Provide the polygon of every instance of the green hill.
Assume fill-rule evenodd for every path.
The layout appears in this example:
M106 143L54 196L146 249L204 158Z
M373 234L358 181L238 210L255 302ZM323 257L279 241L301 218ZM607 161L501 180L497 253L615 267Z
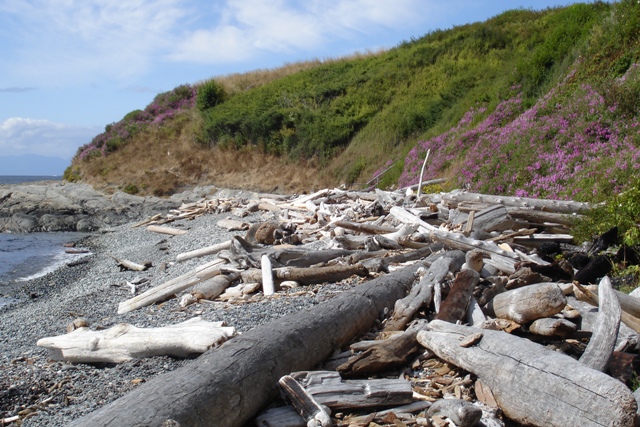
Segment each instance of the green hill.
M160 94L146 109L131 112L79 150L65 175L67 179L85 181L100 187L120 188L133 193L166 195L186 185L209 183L269 191L300 191L328 185L364 183L383 170L378 186L402 186L416 183L425 153L431 151L425 178L449 177L447 185L487 192L585 200L603 200L609 194L629 188L640 166L638 111L640 102L639 45L640 35L640 4L629 0L611 4L598 2L540 11L511 10L484 22L435 31L386 51L332 60L293 64L278 69L218 77Z

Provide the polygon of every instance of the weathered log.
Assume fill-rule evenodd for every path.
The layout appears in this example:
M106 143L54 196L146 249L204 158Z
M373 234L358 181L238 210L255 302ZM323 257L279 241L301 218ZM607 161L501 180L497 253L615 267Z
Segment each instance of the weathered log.
M556 213L530 209L523 209L510 207L512 208L507 208L509 215L513 218L527 221L531 223L540 224L548 223L566 226L571 226L575 223L576 219L580 217L579 215L571 214Z
M620 324L621 316L621 308L609 278L605 276L600 282L599 287L599 302L598 320L593 332L593 334L583 354L580 358L580 362L592 368L603 372L606 371L610 357L614 350Z
M640 318L640 299L625 293L619 291L614 289L615 294L622 310L623 311L635 317ZM588 289L598 296L599 293L599 286L595 285L588 285L582 287Z
M590 204L571 201L566 201L543 199L487 195L475 193L460 192L448 193L441 196L442 200L448 202L451 206L461 202L480 202L495 205L497 204L507 206L522 208L529 208L546 212L563 213L569 214L586 211L590 209Z
M139 295L120 303L118 307L118 314L123 314L164 299L176 293L180 292L219 274L224 263L224 260L218 259L213 261L155 287L150 289Z
M162 234L175 235L182 235L187 233L187 231L170 227L153 225L149 225L147 228L148 231L154 232Z
M380 379L358 380L344 380L338 372L330 371L293 372L291 376L301 383L317 402L326 406L333 410L358 409L406 404L413 401L413 393L410 381L403 379Z
M444 360L475 374L491 389L499 406L509 418L526 425L550 427L583 426L633 426L637 409L637 404L632 394L625 385L603 373L589 368L566 355L550 350L531 341L498 331L483 330L441 321L431 321L427 331L421 331L418 335L419 342ZM484 336L476 345L465 348L459 346L460 339L481 331Z
M176 257L176 261L179 262L185 261L193 258L216 254L223 250L229 249L231 245L230 239L229 241L199 249L179 254Z
M440 304L440 308L438 313L436 319L450 322L454 322L465 319L468 305L473 291L479 280L479 273L474 270L468 269L458 273L446 299Z
M318 283L333 282L337 282L354 275L358 275L362 277L367 277L370 272L360 263L351 265L335 265L323 267L301 268L289 267L285 267L273 269L273 276L275 280L281 281L285 280L290 281L294 281L306 285ZM262 283L262 271L253 269L241 272L242 281L247 282L251 282Z
M476 212L472 210L473 216L471 217L471 212L469 218L460 225L464 226L469 225L470 219L473 218L469 231L474 230L480 230L488 232L493 231L502 231L512 229L514 229L514 222L510 217L505 207L500 205L494 205Z
M177 357L186 357L191 355L203 353L212 347L220 344L235 335L235 327L224 327L222 322L208 322L198 317L173 325L156 328L138 328L129 324L119 324L106 330L92 331L86 327L79 328L65 335L43 338L37 341L37 346L47 348L53 360L63 360L74 363L119 363L135 359L160 355L167 355Z
M241 231L248 230L250 226L249 223L242 221L230 219L222 219L217 222L215 226L231 231Z
M486 317L480 305L477 301L474 296L471 296L469 300L469 304L467 308L466 317L466 323L472 326L478 327L486 321Z
M521 324L527 323L537 319L552 316L560 312L566 305L566 299L558 285L554 283L541 283L539 284L531 285L501 293L495 296L487 305L487 309L497 317L512 320Z
M454 258L449 256L443 256L435 261L427 271L418 284L414 286L406 297L401 299L396 302L392 316L387 322L384 327L384 331L399 331L404 329L406 325L410 322L421 307L430 304L433 294L433 290L434 284L442 282L445 278L448 272L457 270L460 264L462 253L459 253L458 262L455 262Z
M191 363L174 371L154 378L117 400L74 422L70 426L159 426L165 419L173 419L181 424L194 427L210 425L211 420L224 420L227 427L238 427L244 425L277 394L276 384L280 377L294 371L311 369L354 338L369 330L385 309L391 308L396 300L406 294L420 265L415 265L370 281L367 286L357 287L311 309L276 320L235 337L214 351L207 352Z
M295 379L288 375L284 375L279 381L279 385L293 406L306 422L307 427L329 427L333 425L330 415L325 408L320 405Z

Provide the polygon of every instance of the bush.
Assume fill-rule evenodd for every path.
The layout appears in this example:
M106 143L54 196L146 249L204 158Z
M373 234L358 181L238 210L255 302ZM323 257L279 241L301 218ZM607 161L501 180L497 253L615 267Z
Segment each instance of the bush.
M225 95L224 88L213 79L205 82L197 88L196 103L197 108L201 111L203 111L213 107L224 101Z

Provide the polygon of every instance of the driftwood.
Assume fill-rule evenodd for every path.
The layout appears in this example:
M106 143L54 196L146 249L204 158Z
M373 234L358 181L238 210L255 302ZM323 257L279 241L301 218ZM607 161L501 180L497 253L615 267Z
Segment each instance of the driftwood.
M458 252L449 256L443 256L437 259L429 268L418 284L414 286L406 297L397 301L392 315L385 325L384 331L396 331L403 330L407 324L411 321L420 308L430 303L433 296L433 290L434 284L442 282L449 272L456 271L460 268L462 259L462 253Z
M118 314L123 314L164 299L176 293L180 292L219 274L224 260L217 259L187 273L148 290L143 293L128 300L121 302L118 307Z
M293 372L291 376L301 383L317 402L326 406L333 410L358 409L406 404L413 401L413 393L410 381L400 379L343 380L339 373L332 371Z
M177 357L187 357L191 355L203 353L210 348L220 344L235 335L235 328L223 326L222 322L208 322L199 317L177 324L164 327L143 329L127 324L119 324L106 330L92 331L86 327L79 328L65 335L39 339L36 345L49 349L51 359L79 363L118 363L141 358L160 355L167 355Z
M160 425L164 420L172 419L183 425L196 427L210 425L211 420L224 420L227 427L241 427L275 396L277 380L293 371L299 371L312 368L325 359L334 351L368 330L385 309L393 306L395 300L404 296L414 279L418 264L370 281L367 286L357 287L309 310L282 318L244 333L227 342L214 351L207 352L188 365L152 379L115 401L73 422L70 426L107 426Z
M148 231L164 234L173 235L182 235L187 233L187 231L186 230L182 230L170 227L161 226L153 225L149 225L147 228Z
M183 307L194 303L201 300L213 300L222 294L231 284L233 282L239 278L239 273L229 273L222 275L218 275L204 281L194 286L192 290L188 294L183 296L180 301L180 306Z
M274 279L272 267L270 259L267 255L263 255L261 259L261 281L263 289L263 292L265 296L271 295L275 293Z
M572 214L570 213L582 212L590 209L590 205L586 203L567 201L518 197L498 196L480 194L476 193L459 192L455 193L442 194L442 200L452 205L462 202L478 202L490 204L498 204L511 207L526 208L548 212Z
M224 242L214 245L196 250L183 253L176 255L176 261L179 262L185 261L193 258L216 254L223 250L229 249L231 245L231 241Z
M306 285L317 283L333 282L337 282L354 275L365 277L370 273L361 263L350 265L337 265L324 267L306 268L285 267L272 269L274 280L283 281L294 281ZM243 282L253 282L262 283L263 275L261 270L253 269L242 271L241 275Z
M566 305L566 299L558 285L554 283L541 283L523 287L498 294L487 305L489 312L494 313L496 317L512 320L521 324L527 323L538 319L552 316L560 312Z
M458 273L446 299L441 304L436 319L450 322L454 322L465 319L465 317L472 293L479 280L479 273L474 270L468 269Z
M307 427L307 423L292 406L283 406L281 407L271 408L258 415L255 420L255 425L258 427Z
M409 359L419 349L419 345L416 339L417 332L424 326L422 325L410 328L403 333L384 340L378 340L371 343L365 351L350 357L346 363L338 366L337 371L345 378L363 375L390 370L402 366L407 363Z
M580 426L633 426L637 407L634 397L625 385L603 373L589 368L570 357L543 347L527 340L498 331L484 330L434 320L429 325L428 330L418 333L418 341L441 358L478 376L481 381L491 389L499 406L509 418L526 425L551 427ZM465 348L459 346L460 339L481 331L484 337L475 345Z
M598 320L588 345L580 359L585 365L602 372L606 371L611 355L614 350L620 324L621 316L621 308L608 276L601 280L599 287L599 304Z
M293 406L306 422L307 427L329 427L333 424L328 411L317 402L295 379L288 375L284 375L279 381L279 385Z
M430 235L432 239L441 242L446 246L453 249L458 249L466 251L476 249L481 251L491 257L494 262L498 263L497 267L507 272L511 273L515 271L515 264L518 259L518 255L506 251L500 248L493 242L470 239L460 234L449 232L445 230L439 229L423 221L419 218L401 207L395 206L391 208L390 213L400 221L405 223L418 225L420 231L424 232Z
M121 270L142 271L146 270L152 266L152 262L147 260L144 264L140 264L124 259L120 259L112 256L119 266Z

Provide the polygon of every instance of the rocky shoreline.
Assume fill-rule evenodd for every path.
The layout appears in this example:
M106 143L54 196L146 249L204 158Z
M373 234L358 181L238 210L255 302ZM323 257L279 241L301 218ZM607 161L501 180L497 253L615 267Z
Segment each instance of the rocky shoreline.
M0 185L0 232L9 232L68 231L91 232L110 226L116 226L178 207L182 202L199 198L215 192L216 188L212 186L200 187L174 195L170 198L148 197L141 197L118 191L110 195L99 192L87 184L52 181L14 185Z
M94 253L87 263L71 267L67 266L43 277L20 284L11 296L19 301L0 309L3 326L0 332L0 419L20 414L25 426L61 426L114 400L156 375L175 369L190 361L165 357L156 357L113 365L71 364L51 361L47 351L35 345L39 338L66 334L66 326L76 318L85 318L92 329L107 328L119 323L129 323L139 327L154 327L177 323L199 315L209 321L222 321L242 332L290 313L308 308L340 292L345 285L309 287L303 292L280 293L269 298L258 295L251 304L232 305L220 302L197 304L181 309L176 298L165 302L162 307L152 306L122 315L117 314L118 303L132 296L126 282L143 277L150 280L139 287L139 292L185 273L207 260L195 259L179 263L174 262L177 254L230 239L235 233L216 227L216 222L233 214L207 214L193 220L176 221L171 225L189 232L179 236L166 236L152 233L143 228L132 228L130 223L110 226L80 242ZM45 192L51 201L72 187L67 194L83 192L91 196L85 200L93 200L95 210L91 211L85 203L74 202L80 207L73 216L88 215L109 205L108 198L99 199L91 189L81 185L54 185L49 189L20 190L23 199L35 204L36 195ZM186 198L200 195L213 190L200 188L167 201L155 203L138 203L135 209L124 209L110 217L122 222L133 212L143 216L179 203ZM151 260L154 266L145 272L121 271L113 257L141 262ZM6 197L6 189L1 198L4 211L15 196ZM232 192L238 197L256 197L248 192ZM106 213L99 221L108 225ZM17 224L5 218L4 224ZM37 221L41 225L43 220L44 212Z

